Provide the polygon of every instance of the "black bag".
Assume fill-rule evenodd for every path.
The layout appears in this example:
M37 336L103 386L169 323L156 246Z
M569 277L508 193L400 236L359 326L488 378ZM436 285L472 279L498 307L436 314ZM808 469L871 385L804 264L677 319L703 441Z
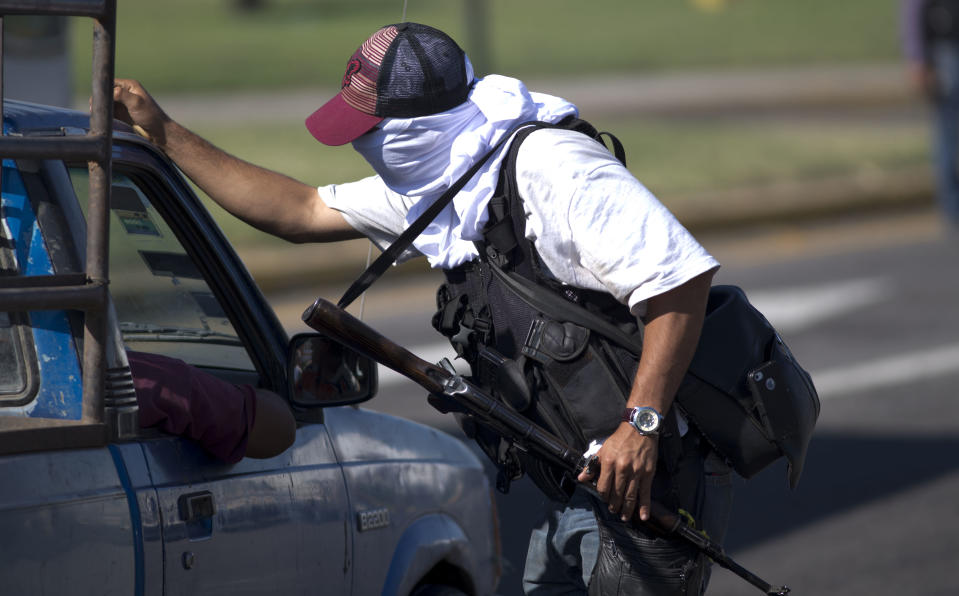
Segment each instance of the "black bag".
M714 286L710 292L704 324L697 350L677 395L677 401L691 423L698 428L718 453L724 456L741 476L749 478L783 456L788 460L788 478L791 489L798 484L810 439L820 411L820 403L810 375L801 367L779 335L762 314L750 304L743 291L736 286Z

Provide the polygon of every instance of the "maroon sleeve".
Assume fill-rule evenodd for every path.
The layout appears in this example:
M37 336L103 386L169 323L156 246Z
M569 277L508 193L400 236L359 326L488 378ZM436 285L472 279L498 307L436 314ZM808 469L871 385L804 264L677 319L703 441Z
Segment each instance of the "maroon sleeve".
M235 463L244 457L250 430L255 417L255 389L248 385L236 385L222 380L180 360L156 354L128 351L128 356L139 407L139 426L144 427L156 426L169 433L186 436L196 441L212 455L229 463Z

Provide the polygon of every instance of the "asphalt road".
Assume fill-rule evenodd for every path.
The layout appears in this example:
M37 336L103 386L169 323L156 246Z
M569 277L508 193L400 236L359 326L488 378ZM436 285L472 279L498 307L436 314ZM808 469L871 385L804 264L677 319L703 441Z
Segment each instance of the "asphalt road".
M954 383L959 380L958 235L946 233L932 210L782 225L712 234L699 239L724 263L716 282L740 284L776 326L816 381L823 407L799 489L788 490L783 466L777 464L747 482L739 479L726 546L729 555L771 583L789 585L795 594L830 595L959 594L951 574L959 547L959 410ZM365 300L363 318L381 332L434 362L449 352L429 327L436 276L392 278L388 274ZM517 595L528 530L543 500L527 480L515 484L511 494L499 498L506 573L499 589L504 596ZM459 434L451 419L431 410L418 386L382 372L380 395L363 406L400 415ZM272 300L292 331L303 328L297 317L317 293L335 299L344 288L328 287L287 293ZM715 571L709 594L729 596L759 592L729 572Z

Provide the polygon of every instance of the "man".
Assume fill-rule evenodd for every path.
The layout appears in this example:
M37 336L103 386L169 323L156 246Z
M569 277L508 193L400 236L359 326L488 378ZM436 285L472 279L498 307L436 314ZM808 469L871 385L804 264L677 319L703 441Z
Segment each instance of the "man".
M361 45L349 60L340 93L307 118L307 127L318 140L329 145L353 144L378 174L356 182L315 188L226 154L171 120L136 81L118 80L116 87L117 114L162 148L208 196L251 225L294 242L326 242L367 236L382 249L518 123L533 120L557 122L578 112L575 106L559 98L527 91L520 81L494 74L477 80L463 51L444 33L422 25L407 23L383 27ZM626 404L666 414L695 350L716 263L671 215L604 147L578 132L548 129L534 132L523 142L517 163L517 178L527 215L526 232L548 273L562 284L610 293L645 322L644 351ZM597 527L587 506L557 508L531 542L524 586L529 593L585 591L598 555ZM595 478L584 472L578 480L594 483L611 517L648 520L660 441L624 422L605 441L598 453L600 472ZM473 241L482 238L489 201L497 188L505 143L400 258L425 255L433 267L451 269L478 257ZM652 537L636 546L651 576L646 583L625 583L634 594L698 594L701 586L691 580L692 555L677 550L671 542ZM726 518L720 513L711 535L720 539ZM728 470L716 465L713 474L728 481ZM694 454L701 466L706 450ZM728 482L715 483L728 493Z
M911 82L919 93L930 100L934 110L933 131L933 153L938 197L941 210L947 222L954 228L959 228L959 134L959 0L901 0L901 29L904 53L909 64Z

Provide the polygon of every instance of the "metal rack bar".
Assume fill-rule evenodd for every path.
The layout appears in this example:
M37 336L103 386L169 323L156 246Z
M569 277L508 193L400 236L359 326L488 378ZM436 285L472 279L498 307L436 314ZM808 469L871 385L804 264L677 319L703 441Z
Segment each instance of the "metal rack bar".
M92 436L101 436L104 425L104 402L107 334L109 211L112 170L112 112L115 59L116 0L0 0L0 121L2 121L2 55L3 15L41 15L90 17L94 19L90 133L84 138L29 138L0 135L0 155L4 158L50 158L83 160L88 162L90 192L87 216L86 273L81 276L36 276L22 277L0 289L0 309L6 311L43 310L67 308L81 309L86 313L84 318L82 423L97 429Z
M39 15L62 16L81 16L95 18L101 18L107 15L112 9L115 15L115 8L111 9L109 0L0 0L0 14L11 15Z
M0 155L6 158L47 159L53 158L101 162L108 158L110 149L104 138L91 136L72 138L55 138L51 137L31 138L8 136L0 137Z
M49 287L40 286L17 288L6 288L0 289L0 304L6 312L76 309L88 311L97 310L106 299L106 283L87 283L80 285L69 285Z

